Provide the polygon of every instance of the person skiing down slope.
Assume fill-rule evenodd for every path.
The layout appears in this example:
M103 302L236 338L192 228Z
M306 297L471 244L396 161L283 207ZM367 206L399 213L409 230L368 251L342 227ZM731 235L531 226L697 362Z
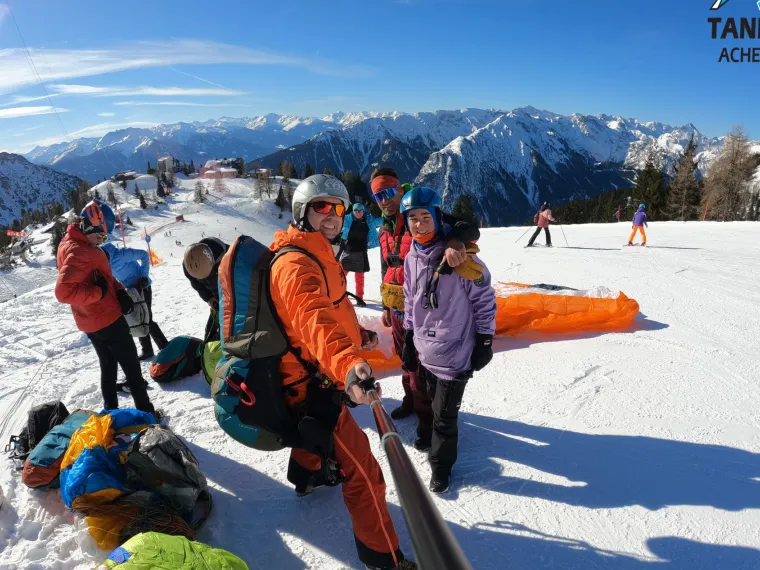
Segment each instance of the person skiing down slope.
M353 205L352 212L345 216L342 237L341 251L339 257L345 272L354 272L355 278L355 289L357 300L357 306L367 306L363 299L364 295L364 274L370 270L369 260L367 253L368 249L379 247L378 232L377 224L374 217L368 212L363 204L357 203Z
M396 354L401 356L404 343L403 319L404 315L404 261L412 245L412 237L405 225L403 216L400 212L401 201L407 188L400 184L396 171L388 167L376 169L371 176L371 186L373 197L383 212L383 220L379 237L381 253L381 272L383 280L381 291L383 310L382 321L384 326L391 328ZM391 417L396 420L405 418L415 412L420 426L429 426L432 420L431 402L423 384L417 385L416 378L417 370L402 367L402 381L404 396L401 405L391 412ZM476 242L480 236L479 229L473 225L444 214L443 218L453 229L445 248L445 257L451 267L461 266L468 260L465 242ZM424 447L427 434L418 429L419 446Z
M114 277L126 288L134 288L142 292L149 312L149 334L139 339L142 350L139 360L144 360L154 357L154 352L151 343L151 336L160 351L169 343L158 325L154 322L152 310L152 282L149 277L150 265L150 259L147 251L134 248L117 248L113 243L105 243L101 247L107 254Z
M433 189L417 186L403 197L401 209L415 243L404 263L405 278L404 287L405 302L404 323L405 334L403 360L408 369L418 368L418 374L425 380L428 396L432 398L433 420L427 430L431 434L429 459L432 471L429 489L436 494L448 490L451 471L457 457L458 428L457 417L466 385L473 372L483 369L492 359L492 339L495 332L496 301L489 271L476 256L473 260L479 264L480 278L471 281L441 264L446 234L451 229L443 225L439 197ZM439 306L438 299L445 300Z
M58 301L70 305L77 327L88 336L98 357L101 371L101 390L106 410L118 409L117 380L117 363L123 370L137 410L156 413L148 396L137 355L137 350L131 336L129 327L123 315L133 311L134 305L122 284L114 278L105 252L97 246L105 240L114 227L114 213L107 204L93 199L81 212L81 222L70 224L59 246L56 259L59 272L56 282L55 295Z
M632 246L637 232L641 232L642 240L641 246L646 246L647 239L644 227L648 227L648 217L646 211L646 206L642 203L639 208L635 213L632 220L633 228L627 245Z
M297 186L292 199L293 224L285 231L277 231L270 249L275 252L287 247L297 247L309 253L287 252L270 269L270 285L272 302L292 348L282 358L279 369L288 405L317 419L322 429L312 429L308 436L318 444L311 446L330 450L342 478L344 501L351 515L355 541L360 560L371 570L414 569L417 565L404 559L385 499L386 487L381 468L372 453L367 436L357 424L346 406L347 399L356 404L369 404L369 399L357 382L371 377L371 369L362 355L362 349L370 350L377 346L377 334L359 326L353 306L347 298L345 274L332 249L340 242L344 214L350 203L348 193L342 182L333 176L319 174L308 177ZM321 457L303 449L292 449L287 477L294 484L299 495L307 495L314 487L331 483L325 479ZM318 365L319 382L310 382L310 376L302 362ZM331 432L323 433L326 425L333 427Z
M222 258L230 247L218 238L210 237L188 246L184 253L183 270L191 285L210 309L210 313L205 330L205 341L219 341L219 313L218 271Z
M557 220L552 217L549 202L544 202L538 214L536 214L537 221L536 219L537 226L536 230L529 240L527 247L532 247L541 230L544 228L546 240L546 247L552 247L551 237L549 229L549 222L556 222Z

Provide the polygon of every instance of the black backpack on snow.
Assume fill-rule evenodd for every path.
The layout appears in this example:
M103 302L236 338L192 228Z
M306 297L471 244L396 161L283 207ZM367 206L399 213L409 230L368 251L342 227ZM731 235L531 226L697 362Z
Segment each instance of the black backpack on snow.
M5 446L5 452L10 454L11 459L25 460L31 452L50 430L64 422L69 415L69 411L61 401L56 401L35 406L29 410L27 424L18 436L11 436L9 443Z

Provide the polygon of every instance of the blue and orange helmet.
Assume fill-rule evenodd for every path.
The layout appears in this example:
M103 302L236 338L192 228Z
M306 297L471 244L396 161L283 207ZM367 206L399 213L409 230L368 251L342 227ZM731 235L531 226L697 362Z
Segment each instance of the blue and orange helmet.
M113 210L105 203L99 200L93 200L85 206L80 215L81 219L81 228L84 234L101 233L106 235L111 233L115 226L115 216Z

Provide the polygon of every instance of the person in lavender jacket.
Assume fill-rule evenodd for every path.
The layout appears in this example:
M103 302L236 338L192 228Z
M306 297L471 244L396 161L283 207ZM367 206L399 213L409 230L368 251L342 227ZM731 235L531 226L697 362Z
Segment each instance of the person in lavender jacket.
M419 450L428 448L432 474L429 489L440 494L448 489L451 471L457 457L458 430L457 418L466 384L473 372L483 369L492 359L492 340L495 330L496 304L490 274L480 260L474 259L482 269L481 278L470 280L442 265L447 230L443 225L440 199L434 190L424 187L416 187L405 195L400 206L414 243L404 262L404 284L405 306L404 320L405 338L402 359L407 370L419 369L425 380L428 394L432 400L433 424L427 429L428 441L424 443L424 431L418 430L421 439L414 443Z

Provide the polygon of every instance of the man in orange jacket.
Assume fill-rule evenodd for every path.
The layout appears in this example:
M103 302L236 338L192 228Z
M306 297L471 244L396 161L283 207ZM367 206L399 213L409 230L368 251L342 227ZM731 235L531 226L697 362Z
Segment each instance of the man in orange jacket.
M55 294L58 302L70 304L77 328L88 336L99 359L101 371L101 388L105 410L118 409L117 362L122 368L137 409L151 413L155 411L147 393L145 381L142 376L136 348L130 334L129 326L123 316L133 311L133 302L124 288L113 276L107 256L98 246L113 228L114 212L104 203L92 200L81 213L82 222L70 224L59 246L57 253L57 265L59 272L55 288Z
M334 255L341 235L344 214L350 203L346 187L335 177L319 174L305 179L294 192L292 207L294 222L286 231L277 231L271 250L277 251L287 246L297 246L315 257L296 252L284 255L272 267L270 280L272 300L293 350L283 357L280 369L289 406L303 405L309 390L316 390L321 396L310 393L307 412L334 425L330 444L336 471L341 474L344 500L350 512L359 558L370 569L417 568L414 563L404 559L385 499L385 484L381 468L372 454L367 436L358 426L342 400L349 399L355 404L368 404L368 399L358 382L371 376L371 369L362 354L362 349L373 349L377 344L377 334L361 327L346 293L345 273ZM321 457L302 449L292 449L287 478L295 484L298 495L308 494L316 486L332 483L325 479ZM322 378L321 386L316 386L294 352L303 360L317 365ZM311 403L318 400L320 409Z

